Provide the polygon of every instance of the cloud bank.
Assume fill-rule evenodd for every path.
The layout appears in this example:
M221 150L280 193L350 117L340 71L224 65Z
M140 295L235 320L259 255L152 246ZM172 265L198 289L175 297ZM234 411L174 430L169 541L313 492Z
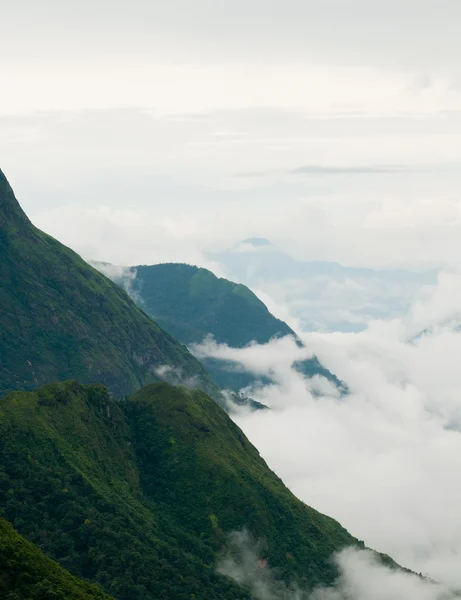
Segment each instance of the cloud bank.
M237 531L230 534L227 553L218 564L218 571L228 576L250 589L253 596L259 600L451 600L460 596L447 586L423 579L414 574L398 570L393 570L383 565L373 552L348 548L331 558L338 566L339 577L333 586L307 591L295 586L290 586L277 579L276 575L259 554L259 544L255 542L247 531Z
M318 356L322 363L347 384L351 395L340 399L326 389L320 398L313 393L312 384L293 369L293 363L302 351L291 339L277 340L263 346L254 345L243 349L215 348L216 354L235 361L257 374L270 373L274 384L252 390L254 398L270 407L272 411L242 412L234 417L270 465L302 500L337 519L367 545L390 555L401 564L447 585L461 586L461 423L461 338L459 307L461 295L461 275L441 274L436 288L425 290L405 317L388 321L375 321L363 332L356 334L310 334L303 336L307 348Z

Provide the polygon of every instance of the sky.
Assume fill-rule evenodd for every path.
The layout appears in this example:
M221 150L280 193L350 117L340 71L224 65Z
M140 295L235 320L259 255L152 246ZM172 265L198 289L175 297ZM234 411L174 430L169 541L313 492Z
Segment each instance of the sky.
M39 225L89 258L127 264L179 260L205 264L204 251L226 248L247 237L264 236L298 258L332 260L351 265L456 266L461 252L460 156L461 146L461 78L457 64L461 46L458 30L461 6L457 0L428 1L302 0L259 0L227 2L216 0L156 2L69 2L20 0L3 4L0 43L0 163L28 214Z
M361 288L353 278L331 283L319 294L318 320L327 325L342 319L348 293L369 312L359 331L324 333L303 330L313 305L304 282L276 283L257 289L275 314L294 324L307 345L303 350L287 339L241 350L209 345L197 350L235 360L258 373L275 372L275 384L251 392L273 410L235 417L269 464L301 499L340 520L352 533L411 568L437 579L442 587L381 569L366 552L336 556L341 575L337 589L319 591L313 600L438 600L453 586L461 587L459 568L461 557L461 440L460 316L461 198L461 71L460 0L233 0L116 1L0 0L0 165L33 222L89 259L124 265L179 261L207 266L224 276L223 266L210 257L250 237L264 237L299 261L324 260L359 267L435 268L440 271L436 285L411 288L386 290L373 280ZM350 397L342 399L324 382L305 381L291 366L302 353L315 354L350 387ZM376 316L377 306L386 294L402 308ZM264 600L276 598L270 588ZM302 316L292 309L302 303Z

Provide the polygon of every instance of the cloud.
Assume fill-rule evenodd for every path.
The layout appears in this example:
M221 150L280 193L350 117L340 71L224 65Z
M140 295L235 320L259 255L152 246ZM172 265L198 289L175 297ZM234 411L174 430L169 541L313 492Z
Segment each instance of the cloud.
M226 575L250 590L252 595L259 600L301 600L303 593L296 588L291 589L283 582L276 579L265 559L261 558L259 545L246 530L232 532L228 537L226 552L217 565L217 572Z
M209 352L236 362L258 374L271 373L273 384L251 390L253 397L273 410L237 413L234 418L271 466L301 500L337 519L367 545L390 555L401 564L447 585L461 586L459 566L461 559L461 521L459 509L461 502L461 371L458 366L461 347L458 304L461 288L461 275L442 274L436 287L424 290L404 317L387 321L374 320L365 331L355 334L307 334L302 336L307 350L299 349L291 339L275 340L269 344L239 349L209 345ZM292 368L292 361L302 352L315 353L321 362L347 384L350 394L340 399L325 388L321 397L312 393L311 384ZM423 329L425 333L414 338Z
M391 164L387 165L376 165L372 164L354 165L328 165L312 164L285 170L277 169L270 171L245 171L236 174L236 176L246 178L259 178L272 176L295 175L371 175L405 173L417 171L421 171L434 170L439 165L426 165L419 167L412 165L395 165Z
M94 261L128 265L151 264L176 261L183 262L187 253L188 261L206 266L206 262L214 271L219 271L219 267L204 257L200 249L200 242L190 235L191 224L186 218L182 220L161 218L143 209L115 209L105 206L94 209L78 203L45 211L34 218L34 223L67 245L77 250L85 259Z
M93 261L89 261L91 265L107 277L116 283L125 290L130 297L142 308L143 300L138 290L134 286L133 284L136 278L137 272L135 268L131 267L115 265L110 263Z
M159 366L155 369L155 374L163 381L170 383L171 385L182 386L189 389L195 389L200 388L200 383L196 376L185 376L183 372L182 368L164 364Z
M289 323L295 331L336 331L351 332L365 330L370 322L377 319L390 319L403 316L410 308L412 301L416 294L421 294L424 287L433 288L436 279L432 273L414 273L410 271L403 275L396 274L391 278L377 271L366 276L350 274L313 275L309 277L291 277L278 281L258 280L254 285L250 285L255 293L262 299L275 316Z
M317 590L311 595L311 600L449 600L459 597L457 593L446 586L423 580L415 575L410 574L384 567L373 553L348 549L337 555L336 561L340 570L340 576L335 586L330 588Z
M372 106L364 113L338 111L337 106L327 110L321 97L317 107L251 106L224 110L218 105L202 111L189 107L189 113L161 114L148 108L61 111L0 118L0 153L3 169L11 181L19 200L35 223L88 258L122 264L174 261L204 264L204 251L226 248L247 237L267 237L286 251L306 260L329 260L349 264L387 265L406 264L454 265L461 253L461 215L455 191L460 187L461 113L436 103L432 111L408 113L402 108ZM347 76L339 69L329 78L316 69L308 86L315 88L315 78L352 88ZM293 165L305 165L310 176L293 176ZM243 171L267 173L266 177L237 177ZM361 84L366 90L372 87L366 73ZM299 73L286 74L298 82Z
M288 336L281 338L277 338L266 344L260 345L256 343L252 343L243 348L236 349L225 344L218 344L212 336L208 336L203 343L191 345L195 355L201 358L211 357L243 364L253 373L257 375L267 373L268 370L283 373L296 361L300 361L313 357L312 351L307 348L299 347L292 336ZM274 349L282 358L282 362L274 361Z
M296 175L323 175L346 174L381 174L400 173L414 170L414 167L410 167L406 165L353 165L349 166L321 165L306 165L292 169L289 173Z
M290 586L278 579L265 560L260 557L261 543L255 542L247 530L232 532L228 541L227 552L217 566L218 571L232 578L240 584L250 589L253 596L259 600L450 600L460 596L447 586L435 583L404 571L385 567L374 552L348 548L332 557L338 566L339 577L333 586L307 591L295 585Z
M340 397L340 392L333 383L322 376L316 375L311 378L305 378L296 368L299 363L313 358L313 352L311 347L299 346L294 336L286 336L282 338L276 338L265 344L252 343L243 348L233 348L225 344L219 344L210 335L200 344L193 344L189 348L198 359L211 357L231 364L234 370L245 370L258 378L255 384L241 391L253 398L262 394L268 399L270 407L283 406L286 393L304 402L306 394L310 399L315 395L322 395L329 394L333 397ZM259 378L264 377L273 383L262 388Z

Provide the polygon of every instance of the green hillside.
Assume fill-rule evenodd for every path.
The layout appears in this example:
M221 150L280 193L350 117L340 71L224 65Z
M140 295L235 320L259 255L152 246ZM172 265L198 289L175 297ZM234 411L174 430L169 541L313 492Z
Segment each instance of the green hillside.
M18 534L5 519L0 519L0 597L5 600L111 600L110 596L103 593L98 587L82 581L72 576L64 569L40 551L31 543Z
M32 389L47 382L75 378L84 383L103 382L117 398L131 393L148 383L159 379L157 368L162 365L174 367L179 378L193 378L205 389L216 396L218 392L200 363L179 343L163 330L138 308L125 292L82 260L78 255L32 225L20 207L4 175L0 170L0 395L12 389Z
M100 262L98 266L103 272L112 273L115 282L126 288L142 309L170 333L184 344L200 343L210 333L218 343L223 343L236 348L241 348L254 341L260 344L268 343L272 338L296 334L286 323L274 317L260 299L248 287L215 276L210 270L189 265L173 263L131 267L129 272L121 274ZM220 387L237 391L255 381L255 376L235 369L234 364L210 358L201 360ZM338 385L342 385L335 376L321 365L317 358L300 362L297 368L307 376L321 375Z
M215 570L216 563L227 542L227 533L245 528L257 539L264 540L264 556L283 578L310 587L320 583L333 583L337 573L330 559L333 552L353 543L363 546L335 521L299 502L268 467L248 440L222 409L201 391L175 388L165 383L150 385L126 401L112 402L104 386L82 386L72 381L44 386L35 392L11 392L0 401L0 509L17 530L74 575L100 583L105 591L120 600L187 599L249 599L249 593Z
M136 275L131 284L134 295L138 294L147 313L155 317L166 330L186 344L200 342L208 334L212 334L218 343L225 343L233 347L242 347L253 341L264 343L275 337L280 337L294 333L287 324L273 316L261 300L245 286L217 277L209 270L188 265L175 263L133 267Z

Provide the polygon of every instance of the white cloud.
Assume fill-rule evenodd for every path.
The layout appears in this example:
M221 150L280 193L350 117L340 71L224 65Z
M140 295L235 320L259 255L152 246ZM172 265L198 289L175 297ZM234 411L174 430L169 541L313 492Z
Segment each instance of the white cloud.
M276 578L266 561L261 559L258 544L246 530L231 533L228 542L228 553L223 557L218 565L218 571L230 577L250 589L253 596L259 600L450 600L460 596L447 586L423 579L414 574L386 567L373 552L349 548L342 551L332 558L338 566L339 575L334 586L319 588L309 592L294 585L290 586Z
M385 228L398 229L413 229L417 228L420 233L422 229L441 227L459 227L461 219L460 201L455 197L452 203L441 203L435 198L426 198L422 197L417 199L389 199L382 203L378 209L368 214L366 220L366 226L375 229Z
M155 374L163 381L165 381L173 385L181 386L185 387L189 389L195 389L199 387L199 383L196 376L190 377L185 376L182 369L180 368L164 364L166 365L161 365L155 369Z
M456 301L461 284L461 276L443 274L435 291L427 290L406 317L387 322L377 321L360 334L309 334L303 337L308 350L299 349L290 338L240 350L223 347L207 348L217 355L237 362L256 373L269 372L276 383L253 391L256 399L273 409L241 414L236 420L272 467L298 496L310 505L336 518L354 534L372 547L389 554L401 564L449 585L461 586L459 566L461 559L461 521L459 510L461 498L461 371L458 366L461 353L461 332L452 327L459 313ZM314 352L324 365L345 381L351 391L348 397L339 399L325 391L321 399L311 393L311 384L293 370L292 363L304 352ZM414 338L421 328L428 329L425 335Z
M350 549L338 554L337 561L341 574L336 584L333 588L319 590L312 594L311 600L449 600L457 597L456 593L452 591L446 586L423 580L414 575L388 569L382 566L372 553L364 551L358 552Z
M180 261L185 259L184 245L178 244L178 239L191 238L196 232L195 220L187 218L181 220L158 218L145 210L115 209L105 206L94 209L80 204L73 204L41 213L34 218L34 223L59 239L67 245L77 250L86 260L104 261L127 265L138 264L150 264L169 261ZM205 262L195 237L187 245L187 255L190 263Z
M424 275L412 281L398 276L394 280L380 275L378 271L366 277L347 275L324 275L283 278L278 281L259 280L255 285L250 284L253 290L264 302L275 316L287 322L296 331L306 330L315 331L359 331L366 328L369 322L377 318L389 319L406 313L415 295L426 285Z

